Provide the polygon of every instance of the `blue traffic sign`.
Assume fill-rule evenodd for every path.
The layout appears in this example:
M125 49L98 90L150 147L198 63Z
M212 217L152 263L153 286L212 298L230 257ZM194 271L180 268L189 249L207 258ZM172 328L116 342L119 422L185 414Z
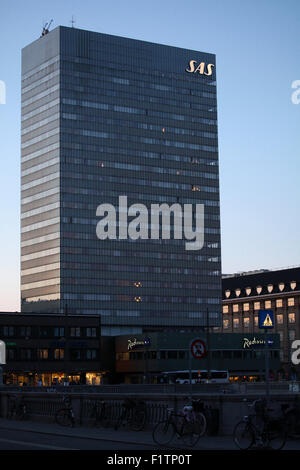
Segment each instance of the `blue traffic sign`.
M259 328L264 329L274 328L274 315L272 310L259 310Z

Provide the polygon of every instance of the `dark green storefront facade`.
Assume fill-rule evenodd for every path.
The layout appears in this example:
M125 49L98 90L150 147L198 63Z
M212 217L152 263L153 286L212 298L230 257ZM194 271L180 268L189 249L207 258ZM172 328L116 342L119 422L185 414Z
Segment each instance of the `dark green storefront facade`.
M198 332L178 332L167 331L139 335L123 335L115 338L116 364L116 372L120 381L132 383L158 383L163 372L170 371L189 370L190 366L192 370L228 370L231 381L244 380L263 380L265 372L265 334L229 334ZM276 377L280 369L280 344L279 335L273 334L267 334L271 376ZM192 343L200 348L200 353L193 349L196 358L191 354L192 360L189 359Z

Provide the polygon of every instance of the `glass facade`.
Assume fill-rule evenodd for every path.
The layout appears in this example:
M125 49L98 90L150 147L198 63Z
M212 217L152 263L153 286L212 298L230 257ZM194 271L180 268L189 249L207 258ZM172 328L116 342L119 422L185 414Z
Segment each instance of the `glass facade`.
M190 61L215 65L215 55L69 28L59 27L22 50L22 158L21 283L22 311L37 311L100 314L106 334L118 334L126 329L150 326L185 326L218 325L221 319L221 279L217 107L215 66L211 73L187 73ZM108 203L118 208L119 196L127 196L129 204L144 204L149 209L152 204L203 204L205 216L204 233L204 247L198 251L186 251L184 239L133 239L98 240L96 233L98 218L95 211L100 204Z

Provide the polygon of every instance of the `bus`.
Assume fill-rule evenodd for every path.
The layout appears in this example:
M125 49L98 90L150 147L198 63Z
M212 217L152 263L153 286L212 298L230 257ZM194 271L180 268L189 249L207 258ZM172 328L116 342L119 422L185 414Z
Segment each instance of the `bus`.
M229 374L228 370L192 370L192 384L205 383L229 383ZM190 384L190 370L177 370L175 371L167 371L161 373L161 382L173 384Z

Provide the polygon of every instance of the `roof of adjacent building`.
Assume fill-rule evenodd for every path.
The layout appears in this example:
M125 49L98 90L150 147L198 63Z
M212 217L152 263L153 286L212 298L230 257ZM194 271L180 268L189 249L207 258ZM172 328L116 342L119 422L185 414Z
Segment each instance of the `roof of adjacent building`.
M288 292L300 290L300 267L291 268L276 270L266 270L238 273L231 275L224 275L222 279L222 291L223 299L229 299L241 297L248 297L260 295L272 294ZM236 296L236 290L241 290L240 294ZM225 291L230 291L230 294L225 295Z

